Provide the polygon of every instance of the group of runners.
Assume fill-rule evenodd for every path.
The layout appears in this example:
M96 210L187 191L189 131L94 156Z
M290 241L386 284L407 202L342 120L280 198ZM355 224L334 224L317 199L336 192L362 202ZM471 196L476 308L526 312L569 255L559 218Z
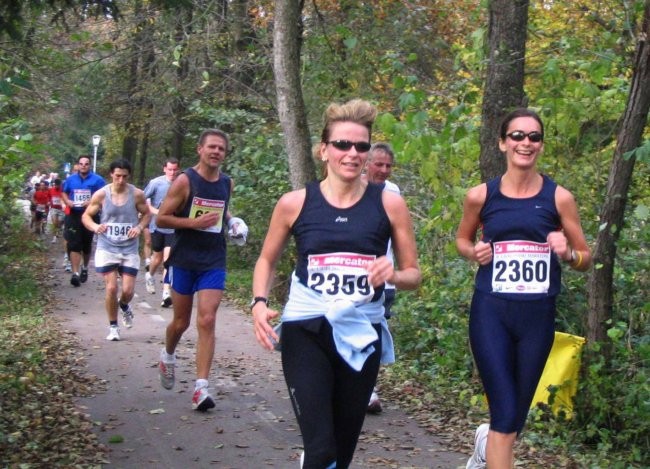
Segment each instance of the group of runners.
M275 206L253 276L251 308L255 338L265 350L280 350L285 379L304 443L301 468L347 468L351 463L366 413L381 411L376 385L380 364L395 361L388 321L396 290L417 289L421 281L412 218L397 186L389 181L394 161L393 149L385 143L371 144L372 128L377 111L372 104L359 99L327 107L320 141L313 147L314 158L323 168L323 178L282 196ZM540 117L530 109L517 109L504 118L497 140L508 164L505 174L468 190L456 239L459 254L479 264L469 322L472 351L487 395L491 422L480 425L475 434L475 452L467 463L467 468L511 468L513 464L513 445L524 426L529 406L552 345L556 298L560 289L561 262L580 272L589 268L592 257L580 224L577 206L571 193L535 168L543 149L544 128ZM234 181L220 169L231 147L227 134L217 129L206 129L197 142L198 163L180 173L178 160L166 160L162 176L153 179L143 191L128 183L132 167L123 159L110 163L110 184L90 171L90 157L79 157L79 171L64 182L60 200L69 213L65 220L65 235L72 265L71 284L76 287L86 281L92 240L96 235L95 268L104 277L110 340L119 340L118 309L127 328L134 323L130 304L140 263L139 238L151 239L152 255L145 274L146 291L156 293L155 275L164 263L162 306L173 306L173 317L167 326L158 368L162 388L174 388L177 344L190 325L195 294L197 301L196 377L191 407L202 412L216 406L208 386L215 345L215 321L226 284L226 241L245 242L249 230L243 220L233 216L229 210ZM295 240L297 254L288 298L280 313L269 301L276 266L290 237Z

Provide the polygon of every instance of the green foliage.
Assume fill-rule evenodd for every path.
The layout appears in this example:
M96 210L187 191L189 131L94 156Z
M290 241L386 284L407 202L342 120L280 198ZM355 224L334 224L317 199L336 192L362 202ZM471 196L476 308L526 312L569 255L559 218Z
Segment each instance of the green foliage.
M5 272L12 261L7 257L7 253L13 242L13 234L18 226L24 222L23 214L16 204L16 199L21 197L27 174L30 170L30 161L36 160L40 151L39 147L33 143L33 137L27 130L27 125L22 119L10 119L0 122L0 267L0 271ZM7 98L0 94L0 114L8 102Z
M467 315L473 282L473 267L457 258L453 244L454 232L460 217L464 189L478 183L478 117L481 113L476 96L476 73L483 69L480 31L456 49L457 80L444 99L427 98L416 79L399 76L392 83L402 90L399 101L401 114L382 114L376 123L381 137L395 146L399 163L395 174L415 218L418 231L418 246L424 281L418 294L399 292L392 327L399 354L395 375L417 376L417 380L428 385L434 395L457 396L453 402L470 414L484 411L482 389L474 374L467 339ZM646 466L649 445L647 368L649 335L647 316L650 309L647 293L650 264L648 253L650 235L647 227L649 198L647 165L637 166L626 210L626 225L619 240L614 283L616 294L614 309L615 322L609 333L613 349L611 358L588 352L583 359L584 371L575 405L577 417L571 421L545 414L531 417L530 425L543 431L543 446L562 447L575 461L595 467L606 460L608 467ZM613 33L602 34L586 48L585 38L575 35L575 24L552 39L548 38L553 15L540 14L530 19L533 32L539 27L544 40L529 43L531 73L526 83L531 106L539 110L546 124L545 151L538 167L575 194L588 242L592 245L598 232L598 215L614 149L617 123L623 113L629 86L629 55L621 52L622 39ZM557 330L584 335L587 313L586 274L566 270L563 280L563 293L558 300ZM646 161L646 143L633 152L640 162Z

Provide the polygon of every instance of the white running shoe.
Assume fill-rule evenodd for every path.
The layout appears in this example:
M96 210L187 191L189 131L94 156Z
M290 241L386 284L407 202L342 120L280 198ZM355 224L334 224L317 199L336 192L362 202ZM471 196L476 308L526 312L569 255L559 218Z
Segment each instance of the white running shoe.
M161 307L169 308L172 304L172 299L169 291L167 290L163 290L162 297Z
M174 387L175 381L175 363L168 363L163 361L161 353L161 357L159 361L159 376L162 387L166 389L170 390Z
M207 387L203 386L195 389L192 399L192 409L199 411L206 411L211 408L216 407L213 399L210 395Z
M154 279L152 275L148 272L146 272L145 275L145 279L146 289L148 293L153 294L156 292Z
M466 465L466 469L484 469L487 467L486 456L486 447L488 434L490 426L486 422L477 428L475 434L475 445L474 452Z
M377 393L373 391L370 398L367 409L367 412L373 414L378 414L382 412L382 408L380 400Z
M58 236L54 235L51 242L53 244L57 242L57 237Z
M122 321L123 325L127 328L131 328L133 324L133 312L131 307L129 303L127 310L126 311L122 310Z
M120 340L119 327L117 326L110 326L109 329L109 333L107 337L106 336L106 340L111 341L118 341Z

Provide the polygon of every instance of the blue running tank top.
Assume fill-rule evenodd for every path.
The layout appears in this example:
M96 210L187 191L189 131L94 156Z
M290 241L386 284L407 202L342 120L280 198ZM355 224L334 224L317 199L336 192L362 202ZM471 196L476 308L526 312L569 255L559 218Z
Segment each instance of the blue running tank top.
M130 254L134 254L138 253L139 241L139 236L134 238L129 238L128 233L132 227L136 226L139 222L139 213L136 206L135 199L135 187L129 183L127 187L127 199L125 203L120 205L113 204L111 189L112 185L110 184L103 187L105 195L100 214L100 224L104 224L107 228L105 232L98 236L97 243L97 249L113 253Z
M555 201L556 183L546 175L542 175L543 183L539 193L530 198L511 198L502 194L500 190L501 177L488 181L486 200L480 213L482 241L492 243L493 259L490 264L479 267L476 277L476 289L482 292L509 299L529 301L555 296L560 292L561 280L561 267L557 256L551 250L546 240L548 233L560 229L560 220Z
M352 297L359 290L367 287L367 276L357 274L365 262L386 254L388 244L391 234L391 224L383 205L382 197L383 185L368 183L366 190L358 202L349 208L338 208L329 204L321 192L318 181L307 184L305 200L302 209L291 230L296 243L298 257L295 271L300 283L318 292L336 296L348 294ZM381 297L384 287L376 287L371 301L376 301Z
M190 192L186 203L176 215L182 217L194 218L204 213L216 211L221 214L217 225L205 230L179 229L174 230L174 240L168 261L168 265L174 266L190 270L203 271L226 268L226 241L224 233L228 229L225 219L228 209L231 187L231 178L221 172L218 180L213 182L207 181L191 167L184 171L188 178L190 185Z

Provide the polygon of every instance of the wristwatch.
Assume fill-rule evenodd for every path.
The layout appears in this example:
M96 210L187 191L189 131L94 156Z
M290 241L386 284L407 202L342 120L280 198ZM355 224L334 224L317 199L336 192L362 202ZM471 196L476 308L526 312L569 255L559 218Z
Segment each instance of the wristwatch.
M268 298L260 296L255 296L257 297L254 297L250 304L250 308L252 309L258 302L264 302L268 307Z

